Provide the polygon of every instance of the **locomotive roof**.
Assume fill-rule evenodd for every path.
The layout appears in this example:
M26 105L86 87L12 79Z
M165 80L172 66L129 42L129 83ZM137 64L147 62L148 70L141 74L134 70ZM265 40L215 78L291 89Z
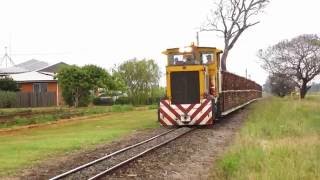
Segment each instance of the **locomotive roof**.
M202 47L191 45L192 46L188 46L186 47L191 47L192 49L196 49L196 51L203 52L213 51L217 53L222 53L223 51L215 47ZM165 49L167 50L163 52L163 54L167 55L169 54L175 53L179 52L177 53L182 53L184 52L180 52L180 48L168 48L170 49Z

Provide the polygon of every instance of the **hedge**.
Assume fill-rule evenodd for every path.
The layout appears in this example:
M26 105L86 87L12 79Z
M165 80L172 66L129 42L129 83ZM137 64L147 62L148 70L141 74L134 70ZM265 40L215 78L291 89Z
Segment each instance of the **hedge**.
M16 102L16 94L15 92L5 91L0 91L0 108L7 108L14 107L14 106Z

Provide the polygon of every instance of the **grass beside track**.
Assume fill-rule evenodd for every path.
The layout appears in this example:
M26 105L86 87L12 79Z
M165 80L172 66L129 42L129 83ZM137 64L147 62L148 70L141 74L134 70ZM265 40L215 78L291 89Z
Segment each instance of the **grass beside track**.
M304 100L294 100L289 98L285 99L277 98L269 98L254 104L251 112L243 128L232 146L219 161L214 170L213 179L234 179L238 180L257 179L261 180L278 179L284 180L303 179L320 179L320 96L311 96Z
M10 128L20 126L35 124L40 124L59 120L60 119L67 119L73 117L86 116L114 112L122 112L135 110L150 109L154 109L154 107L150 105L148 106L135 107L131 105L114 105L112 106L97 106L89 107L73 108L63 107L59 108L55 107L45 108L24 108L4 109L0 109L0 128ZM7 120L1 122L1 117L6 115L10 115L14 116ZM19 115L19 113L25 113L25 115Z
M24 129L11 132L4 132L0 133L0 176L10 174L17 170L45 159L46 157L69 152L80 149L84 149L93 147L96 144L109 142L113 140L138 130L158 127L159 126L156 120L156 110L138 110L140 111L118 112L114 112L107 116L99 118L65 122L32 129Z

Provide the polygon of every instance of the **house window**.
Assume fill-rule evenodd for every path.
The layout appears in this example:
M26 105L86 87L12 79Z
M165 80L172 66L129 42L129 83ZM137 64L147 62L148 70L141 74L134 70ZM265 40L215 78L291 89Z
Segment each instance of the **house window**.
M47 90L48 84L46 83L33 83L33 92L36 93L43 93L47 92Z

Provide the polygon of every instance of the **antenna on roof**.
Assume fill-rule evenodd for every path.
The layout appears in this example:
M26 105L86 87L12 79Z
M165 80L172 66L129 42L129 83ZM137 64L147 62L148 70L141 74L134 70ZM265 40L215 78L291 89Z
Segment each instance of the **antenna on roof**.
M6 69L8 67L8 63L12 63L10 64L14 66L15 65L13 61L9 55L8 54L7 50L7 46L5 46L5 53L3 57L0 62L0 65L1 67L4 62L5 64Z

